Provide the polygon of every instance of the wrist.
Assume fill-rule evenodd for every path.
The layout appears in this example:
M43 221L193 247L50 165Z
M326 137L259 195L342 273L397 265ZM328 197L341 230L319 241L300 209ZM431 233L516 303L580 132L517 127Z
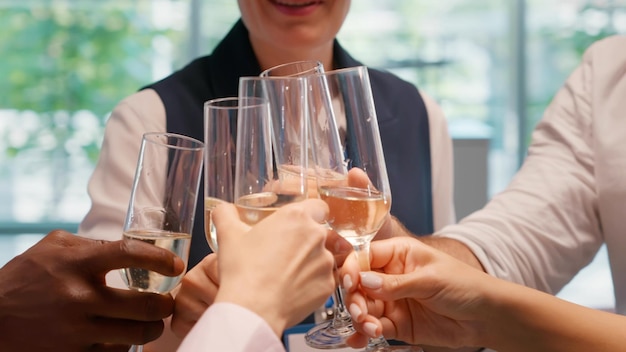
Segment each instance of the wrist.
M515 338L509 335L519 329L516 322L515 313L519 308L517 301L517 297L519 293L519 287L512 283L500 280L494 277L487 275L488 279L479 285L483 288L479 293L483 299L480 301L480 305L476 307L476 332L473 342L477 345L495 349L506 348L507 344L507 340Z
M461 242L454 239L443 237L434 236L426 236L418 237L419 240L428 245L453 257L472 267L485 272L485 271L481 263L474 254L471 249Z
M229 289L228 285L222 285L219 290L215 298L215 302L225 302L235 304L254 313L263 319L275 333L277 337L281 338L283 331L286 329L287 319L281 315L279 310L280 304L262 290L256 290L250 289L242 290L240 285Z

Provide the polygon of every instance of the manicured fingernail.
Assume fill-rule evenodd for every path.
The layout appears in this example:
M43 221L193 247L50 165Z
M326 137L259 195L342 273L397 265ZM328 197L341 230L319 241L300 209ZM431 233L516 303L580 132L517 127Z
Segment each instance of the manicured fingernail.
M378 289L382 287L382 285L383 281L381 277L375 274L368 272L363 272L365 273L360 273L361 279L361 285L367 288L374 289Z
M353 284L353 283L351 279L350 275L346 274L343 279L343 286L346 291L349 291Z
M377 331L376 331L378 327L376 324L370 322L366 322L368 323L363 324L363 329L366 334L373 338L378 337Z
M349 307L349 311L351 316L353 320L358 322L362 313L362 312L358 305L357 305L353 303Z

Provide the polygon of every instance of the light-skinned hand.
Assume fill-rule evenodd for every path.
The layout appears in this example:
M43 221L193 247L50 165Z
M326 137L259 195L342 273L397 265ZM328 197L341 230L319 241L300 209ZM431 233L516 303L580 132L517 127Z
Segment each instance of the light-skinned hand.
M482 280L488 282L493 279L486 274L467 265L408 236L372 242L370 250L371 272L360 272L357 258L353 253L346 260L341 270L344 287L348 292L346 299L357 333L350 338L350 344L355 347L364 347L368 337L378 336L382 333L387 339L396 339L410 343L452 347L474 346L474 339L482 324L477 318L476 310L480 306L482 291L476 289L476 284Z

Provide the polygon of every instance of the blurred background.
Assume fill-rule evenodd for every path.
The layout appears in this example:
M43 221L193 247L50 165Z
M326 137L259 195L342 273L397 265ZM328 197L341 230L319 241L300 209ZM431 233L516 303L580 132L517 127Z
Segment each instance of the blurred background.
M26 249L51 229L62 228L74 232L90 205L85 187L98 157L104 126L111 109L122 99L147 84L164 77L196 57L208 54L239 16L236 0L1 0L0 5L0 54L0 239L0 266ZM592 42L616 33L626 33L626 0L356 0L338 38L351 54L368 66L389 70L410 81L437 100L445 112L454 141L455 161L455 199L459 218L481 207L493 195L506 186L524 158L532 130L552 97L579 62L584 51ZM559 294L563 298L595 308L613 309L614 301L606 253L604 247L593 262Z

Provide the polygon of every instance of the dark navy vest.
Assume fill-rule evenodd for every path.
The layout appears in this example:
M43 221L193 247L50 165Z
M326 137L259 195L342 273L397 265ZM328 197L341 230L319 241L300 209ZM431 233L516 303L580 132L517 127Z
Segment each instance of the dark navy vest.
M369 68L369 73L392 194L392 204L391 213L396 217L412 232L417 235L431 234L433 230L432 194L429 125L427 113L423 100L414 86L389 73ZM167 131L182 134L203 140L203 102L212 99L237 95L239 76L257 76L261 71L249 41L247 30L240 19L209 56L198 58L185 67L166 78L147 87L156 90L165 107ZM204 233L203 199L204 191L201 185L198 199L189 262L190 269L210 252ZM337 69L362 65L354 59L335 40L334 59Z

